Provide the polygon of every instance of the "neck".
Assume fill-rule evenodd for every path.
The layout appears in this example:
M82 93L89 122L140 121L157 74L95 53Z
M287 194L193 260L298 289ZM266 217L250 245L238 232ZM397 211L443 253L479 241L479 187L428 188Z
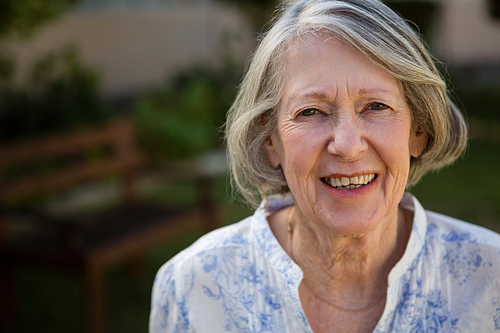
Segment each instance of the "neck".
M406 222L405 212L401 209L397 210L378 225L376 229L364 235L338 235L325 228L318 230L309 224L300 222L304 219L298 211L293 206L287 213L287 225L288 235L284 245L285 250L304 272L304 277L301 287L315 297L333 307L348 311L360 311L380 304L385 298L387 287L387 279L391 270L403 255L409 235L410 228Z

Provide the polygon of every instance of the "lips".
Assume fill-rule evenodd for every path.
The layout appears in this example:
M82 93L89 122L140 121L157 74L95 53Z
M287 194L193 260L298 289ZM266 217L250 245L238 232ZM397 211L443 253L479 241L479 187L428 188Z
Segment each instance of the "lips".
M364 186L370 183L377 178L377 174L367 174L365 175L356 176L350 177L327 177L321 178L322 181L332 187L338 189L342 189L347 190L356 189Z

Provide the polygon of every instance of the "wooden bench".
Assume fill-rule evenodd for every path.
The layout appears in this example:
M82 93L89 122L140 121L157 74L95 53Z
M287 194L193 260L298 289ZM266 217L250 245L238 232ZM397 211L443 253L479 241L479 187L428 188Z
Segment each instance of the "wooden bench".
M137 150L135 130L132 122L125 119L118 119L106 125L73 133L68 133L0 147L0 272L1 319L6 331L13 329L15 322L15 308L13 271L16 265L23 264L55 266L83 273L86 283L88 299L88 331L94 333L106 332L106 289L105 278L107 265L120 260L132 260L139 257L149 247L168 240L192 229L212 230L219 225L210 193L209 179L205 176L195 177L191 175L189 182L197 187L198 199L195 207L172 207L147 204L141 201L137 185L137 174L144 162ZM116 176L122 188L122 204L89 217L42 212L37 210L25 209L23 202L38 195L46 196L75 187L83 183ZM13 211L29 221L32 232L20 235L13 232L16 222L9 217Z

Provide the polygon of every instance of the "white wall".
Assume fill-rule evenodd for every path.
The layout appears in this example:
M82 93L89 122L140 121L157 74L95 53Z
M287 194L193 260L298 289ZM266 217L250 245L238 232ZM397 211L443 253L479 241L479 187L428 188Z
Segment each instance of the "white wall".
M256 36L248 27L244 18L236 10L221 6L212 1L176 1L167 5L131 6L90 6L70 11L59 19L44 26L29 40L11 43L12 50L18 58L19 68L15 83L20 84L27 72L29 64L42 55L62 49L65 45L72 44L78 47L85 65L97 70L100 75L103 95L111 97L143 91L160 84L170 75L179 69L193 63L204 61L215 61L221 54L222 37L224 30L234 36L235 42L233 46L242 62L247 58L255 46ZM500 22L490 18L486 8L486 0L437 0L443 4L442 17L432 43L432 47L439 59L451 65L500 63Z
M84 10L72 10L59 19L43 26L31 39L10 44L19 65L15 83L21 85L31 63L39 57L50 52L57 51L70 44L77 46L84 64L96 70L100 75L103 94L109 97L142 91L161 84L168 75L189 64L207 61L215 62L222 53L222 37L225 32L233 36L235 40L233 46L239 58L244 60L255 45L255 36L250 31L241 16L234 10L223 8L213 3L195 3L185 2L184 4L157 6L140 6L120 8L119 7Z
M442 18L432 45L434 50L438 55L440 59L451 65L496 64L500 64L500 21L492 19L489 15L487 8L487 4L485 0L442 0Z

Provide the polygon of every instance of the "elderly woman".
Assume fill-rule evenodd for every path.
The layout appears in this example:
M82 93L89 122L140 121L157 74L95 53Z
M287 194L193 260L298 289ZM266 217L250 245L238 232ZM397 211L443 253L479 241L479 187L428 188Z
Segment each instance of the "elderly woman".
M228 154L234 183L248 201L258 207L254 215L238 223L208 234L164 265L157 275L153 292L150 332L491 332L500 329L500 236L487 230L441 215L425 211L414 197L404 191L426 172L453 162L465 149L467 131L462 115L448 98L445 84L419 37L405 21L378 0L302 0L289 6L266 34L254 56L228 118L227 129Z

